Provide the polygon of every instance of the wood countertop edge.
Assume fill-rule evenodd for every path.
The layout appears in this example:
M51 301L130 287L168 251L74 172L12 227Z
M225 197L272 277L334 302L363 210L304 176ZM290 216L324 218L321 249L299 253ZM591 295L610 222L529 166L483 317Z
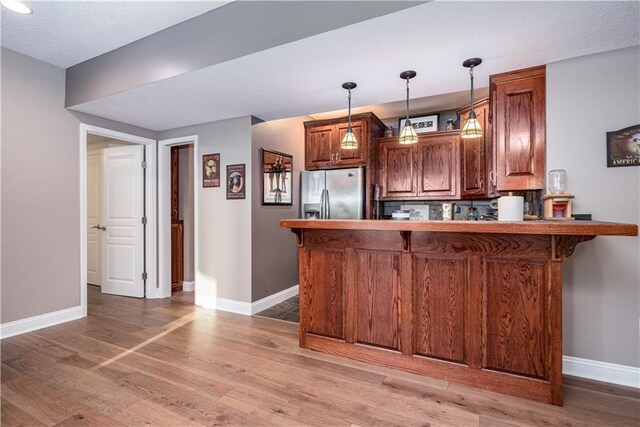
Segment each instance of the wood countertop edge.
M617 223L593 221L576 221L566 222L544 221L503 222L493 221L398 221L386 220L320 220L282 219L279 225L284 228L297 229L357 230L389 231L441 232L462 233L524 234L552 235L611 236L638 236L638 226L634 224Z

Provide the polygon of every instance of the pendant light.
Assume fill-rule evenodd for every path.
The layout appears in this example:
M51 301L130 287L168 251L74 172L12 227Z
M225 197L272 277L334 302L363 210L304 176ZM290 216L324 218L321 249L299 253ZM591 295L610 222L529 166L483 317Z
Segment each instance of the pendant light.
M348 129L341 142L341 149L350 150L354 150L358 148L358 142L352 130L351 113L351 90L357 87L357 84L354 82L346 82L341 86L348 91Z
M399 144L414 144L418 142L418 137L409 119L409 80L416 76L416 72L411 70L401 72L400 77L401 79L406 80L406 120L403 128L401 131L399 138Z
M461 131L461 138L478 138L483 136L483 131L477 118L474 109L474 78L473 74L474 68L482 63L482 58L471 58L463 61L463 66L470 69L469 71L471 83L471 109L468 118Z

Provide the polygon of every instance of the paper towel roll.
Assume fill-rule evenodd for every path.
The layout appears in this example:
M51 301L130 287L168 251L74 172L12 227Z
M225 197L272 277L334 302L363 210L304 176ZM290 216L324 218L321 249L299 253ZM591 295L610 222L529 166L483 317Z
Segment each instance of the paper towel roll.
M498 199L498 221L523 221L524 198L520 196L503 196Z

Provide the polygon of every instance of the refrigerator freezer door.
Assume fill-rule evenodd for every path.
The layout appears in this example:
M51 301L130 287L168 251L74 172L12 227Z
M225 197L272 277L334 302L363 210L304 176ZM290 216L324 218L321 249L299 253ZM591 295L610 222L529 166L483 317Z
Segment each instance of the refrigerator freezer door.
M300 210L301 208L300 218L305 218L305 205L313 205L312 207L319 210L322 192L325 188L325 170L320 170L316 171L301 171L301 197Z
M326 170L326 187L329 193L330 209L330 219L363 219L364 215L364 172L363 168L352 168L348 169Z

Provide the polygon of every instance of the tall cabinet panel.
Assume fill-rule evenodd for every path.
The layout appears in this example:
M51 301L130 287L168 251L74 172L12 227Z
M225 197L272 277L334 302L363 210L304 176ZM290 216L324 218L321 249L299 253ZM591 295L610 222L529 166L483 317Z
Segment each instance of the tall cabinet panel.
M381 188L381 197L384 199L402 199L408 197L414 197L417 193L417 163L416 158L417 152L414 145L402 145L398 143L398 138L385 138L378 141L379 165L379 176L378 180Z
M458 183L459 146L460 140L459 131L453 131L421 136L418 142L418 196L426 198L449 199L457 198L459 194Z
M544 188L545 178L546 140L545 75L545 66L490 76L491 90L492 121L494 144L496 151L497 191L535 190Z
M464 198L480 198L487 197L489 177L493 170L489 153L491 153L491 142L489 124L488 118L489 114L489 99L486 98L475 103L474 111L483 130L483 136L478 138L469 138L461 139L461 164L460 176L461 184L461 196ZM467 120L471 109L470 105L458 111L461 127Z

